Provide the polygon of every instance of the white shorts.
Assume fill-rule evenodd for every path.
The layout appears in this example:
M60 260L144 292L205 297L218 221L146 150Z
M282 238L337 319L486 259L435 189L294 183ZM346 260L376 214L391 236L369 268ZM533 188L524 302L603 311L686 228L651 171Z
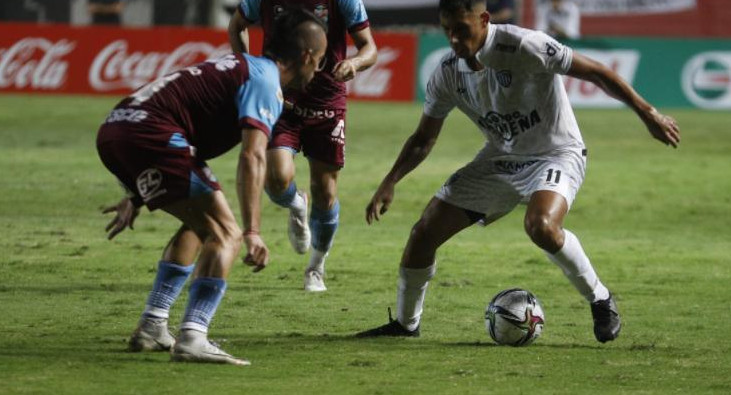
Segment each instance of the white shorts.
M570 151L551 158L520 161L508 161L489 158L481 152L474 160L453 174L436 194L436 198L461 208L484 214L488 220L494 220L510 212L520 203L527 203L534 192L544 190L553 191L563 196L570 208L585 176L586 160L581 151Z

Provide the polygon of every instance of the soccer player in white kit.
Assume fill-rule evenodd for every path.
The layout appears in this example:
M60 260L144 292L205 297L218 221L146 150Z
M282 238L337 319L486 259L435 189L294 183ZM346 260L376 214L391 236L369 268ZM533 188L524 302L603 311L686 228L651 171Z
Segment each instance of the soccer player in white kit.
M479 221L486 225L509 213L520 203L527 204L524 225L526 233L564 273L577 290L590 303L596 339L601 342L613 340L619 335L621 324L616 304L610 292L599 279L576 236L561 225L585 176L586 150L560 75L564 74L592 82L636 112L652 136L668 146L677 147L680 140L679 128L673 118L659 113L614 72L599 63L577 53L543 33L510 25L492 25L483 0L439 0L440 21L453 50L444 57L429 81L423 114L416 130L408 139L389 173L385 176L366 209L366 219L369 224L387 211L394 198L395 185L426 158L436 141L448 113L456 107L466 114L486 137L487 143L471 162L451 176L425 209L419 221L414 225L402 257L397 295L397 318L382 326L358 333L357 337L396 336L419 336L420 318L428 283L436 271L435 255L437 248L461 230Z

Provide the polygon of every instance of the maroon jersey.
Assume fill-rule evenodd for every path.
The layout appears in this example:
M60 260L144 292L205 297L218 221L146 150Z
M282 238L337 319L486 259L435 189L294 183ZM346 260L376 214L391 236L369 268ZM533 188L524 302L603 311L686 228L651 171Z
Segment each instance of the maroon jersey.
M239 5L239 9L242 15L251 23L259 22L264 30L264 41L268 41L270 29L277 14L282 11L286 6L299 5L312 12L326 23L328 27L328 47L325 56L327 62L324 70L315 74L314 78L307 87L306 91L290 90L285 92L286 100L305 107L315 109L346 109L346 88L345 83L336 81L332 72L335 65L346 58L347 45L346 38L346 32L355 32L369 27L369 22L362 0L242 0Z
M174 146L178 141L170 136L180 134L195 151L195 156L202 160L213 158L226 152L241 142L241 128L259 129L269 135L282 110L282 98L278 68L273 61L244 54L231 54L221 58L210 60L200 64L180 70L144 86L120 102L106 119L105 125L120 124L124 127L101 128L98 139L104 140L137 139L151 143L157 141Z

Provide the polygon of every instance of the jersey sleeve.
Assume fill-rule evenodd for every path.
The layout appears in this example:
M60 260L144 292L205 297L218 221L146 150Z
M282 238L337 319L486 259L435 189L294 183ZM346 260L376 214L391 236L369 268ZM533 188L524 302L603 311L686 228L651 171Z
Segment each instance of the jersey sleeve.
M428 83L426 89L425 100L423 112L427 116L439 119L445 118L454 107L455 105L452 93L453 89L450 87L443 71L443 65L435 70Z
M344 19L348 31L352 32L361 30L369 26L369 22L365 7L362 0L338 0L338 7Z
M261 0L242 0L239 4L239 10L244 17L250 22L255 23L260 20L260 16Z
M250 78L239 88L237 97L239 117L239 126L242 128L251 128L258 129L265 133L267 136L271 136L271 132L283 109L283 98L281 89L279 85L279 79L275 72L260 71L255 68L250 68Z
M529 71L536 72L547 72L557 74L566 74L571 66L573 57L573 49L560 43L553 38L542 32L537 31L523 37L520 46L520 54L522 58L524 67Z

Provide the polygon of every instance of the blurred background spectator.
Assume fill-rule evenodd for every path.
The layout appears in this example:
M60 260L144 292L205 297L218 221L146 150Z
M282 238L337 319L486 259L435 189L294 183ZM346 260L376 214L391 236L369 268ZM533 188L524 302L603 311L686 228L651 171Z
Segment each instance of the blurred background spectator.
M491 23L500 24L517 24L518 16L516 5L514 0L487 0L487 9L491 16L490 21Z
M577 5L573 2L569 0L545 0L537 6L536 15L536 22L535 29L542 31L558 39L576 39L580 38L580 11Z
M123 0L88 0L88 6L87 8L90 15L92 24L105 25L121 25L121 17L124 6Z

